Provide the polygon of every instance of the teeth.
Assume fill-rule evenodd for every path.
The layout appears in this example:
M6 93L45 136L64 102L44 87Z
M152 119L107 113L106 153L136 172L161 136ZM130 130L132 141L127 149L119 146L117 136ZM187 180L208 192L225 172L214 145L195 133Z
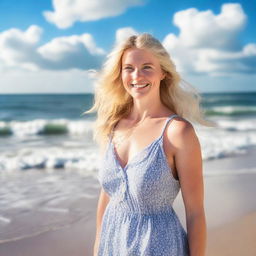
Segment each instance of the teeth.
M141 85L137 84L132 84L133 87L138 88L142 88L147 86L148 84Z

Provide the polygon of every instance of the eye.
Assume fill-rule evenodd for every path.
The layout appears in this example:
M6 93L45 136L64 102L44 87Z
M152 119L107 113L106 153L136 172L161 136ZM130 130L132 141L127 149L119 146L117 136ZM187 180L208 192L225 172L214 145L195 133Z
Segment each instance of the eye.
M147 66L142 67L145 69L151 69L151 66L145 65Z
M123 70L132 70L132 67L130 66L127 66L123 67Z

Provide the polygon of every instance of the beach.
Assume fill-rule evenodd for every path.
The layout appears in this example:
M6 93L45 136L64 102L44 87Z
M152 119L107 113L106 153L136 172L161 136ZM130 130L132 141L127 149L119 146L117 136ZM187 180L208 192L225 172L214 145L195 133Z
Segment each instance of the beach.
M222 256L236 255L251 256L256 255L255 239L256 227L256 202L255 197L256 169L255 164L256 150L254 149L243 155L208 161L204 161L204 170L208 170L204 178L205 186L205 208L207 220L208 232L207 256L215 255ZM66 256L91 256L95 233L95 217L99 187L97 184L97 179L93 180L85 179L78 184L83 184L87 189L88 194L95 194L95 196L81 198L78 200L72 200L69 204L78 209L83 209L83 214L77 218L72 219L67 217L65 226L65 219L64 217L61 226L47 230L43 230L37 234L32 232L33 226L30 227L32 236L17 237L8 241L1 241L0 246L0 256L39 256L43 255ZM175 209L184 226L184 209L180 193L174 204ZM70 208L67 202L61 202L62 208ZM49 212L41 216L41 221L50 216ZM32 221L34 216L30 216ZM30 230L25 230L28 234Z

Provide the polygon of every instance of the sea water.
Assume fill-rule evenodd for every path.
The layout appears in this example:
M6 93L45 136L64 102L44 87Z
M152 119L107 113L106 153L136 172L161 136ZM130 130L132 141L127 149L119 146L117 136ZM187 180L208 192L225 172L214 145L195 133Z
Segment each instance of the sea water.
M77 95L69 95L0 95L0 171L4 172L17 170L38 169L48 169L71 168L82 170L87 169L94 170L97 166L97 160L98 152L97 146L92 139L92 124L95 119L95 114L82 114L92 105L93 99L93 94ZM202 94L203 99L202 103L207 119L212 120L217 123L217 127L211 128L199 126L195 126L196 131L201 143L203 159L209 159L225 157L236 154L244 153L248 148L256 146L256 93L222 93Z

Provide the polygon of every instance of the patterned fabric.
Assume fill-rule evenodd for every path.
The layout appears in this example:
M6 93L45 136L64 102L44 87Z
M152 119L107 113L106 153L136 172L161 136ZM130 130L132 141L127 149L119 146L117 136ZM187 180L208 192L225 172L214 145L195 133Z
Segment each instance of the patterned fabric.
M111 136L109 142L106 152L102 160L98 175L98 179L102 187L110 196L110 201L105 210L102 221L102 227L98 252L98 256L184 256L188 255L188 242L186 233L173 209L172 205L180 189L179 181L174 178L166 158L163 147L163 137L164 131L169 121L178 115L172 115L167 119L160 136L131 159L123 169L119 163Z

